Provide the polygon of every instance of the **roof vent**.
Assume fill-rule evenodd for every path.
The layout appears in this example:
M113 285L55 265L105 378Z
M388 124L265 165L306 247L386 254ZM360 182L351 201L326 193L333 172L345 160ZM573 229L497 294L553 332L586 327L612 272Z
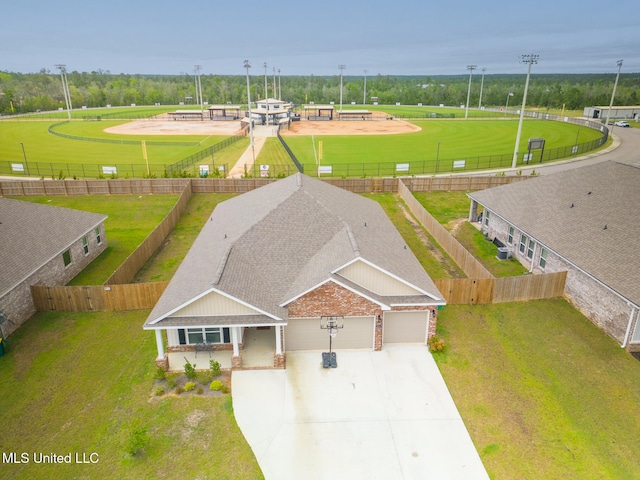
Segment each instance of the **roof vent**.
M607 230L607 228L608 228L606 224L605 225L603 228L603 230Z
M570 206L570 208L574 208L574 204L572 203Z
M590 190L587 194L587 195L591 195L592 192Z

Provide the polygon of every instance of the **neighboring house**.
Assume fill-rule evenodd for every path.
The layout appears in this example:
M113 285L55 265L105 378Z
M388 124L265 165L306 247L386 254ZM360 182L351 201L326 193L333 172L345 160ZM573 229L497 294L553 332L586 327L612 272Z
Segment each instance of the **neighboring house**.
M32 285L65 285L105 249L107 245L104 227L104 222L107 217L103 215L4 198L0 198L0 310L4 313L6 320L1 329L0 336L9 335L20 325L35 313L30 287Z
M605 332L631 351L640 350L640 229L640 169L615 162L606 162L468 194L471 199L470 220L477 219L478 206L483 206L482 229L489 238L497 237L519 261L529 268L532 273L567 271L565 294L571 302Z
M232 350L232 366L241 368L245 334L252 329L271 330L275 367L285 367L285 350L319 350L328 347L328 332L320 329L321 316L344 316L344 327L333 341L335 349L360 348L380 350L385 343L426 343L428 336L435 333L437 308L445 303L442 296L377 202L301 174L297 174L226 201L217 206L142 328L156 332L159 365L172 369L182 367L169 365L167 352L187 352L204 348ZM166 332L167 345L165 349L163 332Z

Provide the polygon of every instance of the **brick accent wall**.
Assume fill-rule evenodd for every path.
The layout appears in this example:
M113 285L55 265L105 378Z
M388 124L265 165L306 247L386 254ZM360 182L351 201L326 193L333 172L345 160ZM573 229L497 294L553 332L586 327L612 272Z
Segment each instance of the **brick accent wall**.
M242 367L242 355L241 353L237 356L232 356L231 361L232 367L230 368L234 369L237 369Z
M333 315L350 316L373 316L382 315L382 310L379 305L331 281L329 281L316 289L306 294L289 304L288 309L288 314L289 318L297 318L316 317Z
M285 369L286 367L286 354L284 353L279 355L274 353L274 368L281 369Z

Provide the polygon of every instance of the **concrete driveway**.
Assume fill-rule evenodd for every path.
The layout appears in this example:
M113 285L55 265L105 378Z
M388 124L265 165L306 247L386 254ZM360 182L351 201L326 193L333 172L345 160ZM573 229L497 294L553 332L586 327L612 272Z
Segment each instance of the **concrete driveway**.
M232 375L233 405L237 422L254 452L266 479L385 479L489 479L487 474L432 357L425 346L400 345L384 347L383 351L346 350L337 352L338 369L322 369L320 352L287 352L287 370L235 371Z

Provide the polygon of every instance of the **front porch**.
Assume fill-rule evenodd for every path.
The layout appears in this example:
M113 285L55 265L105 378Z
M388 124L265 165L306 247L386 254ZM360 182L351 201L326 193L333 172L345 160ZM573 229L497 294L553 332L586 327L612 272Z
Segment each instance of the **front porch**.
M234 350L222 350L166 352L168 371L183 371L186 362L196 365L196 370L207 370L210 366L210 360L217 360L220 364L222 369L258 369L283 368L282 362L278 362L277 351L276 331L282 327L249 327L245 328L243 340L243 348L238 350L239 364L233 365ZM283 351L279 357L284 357Z

